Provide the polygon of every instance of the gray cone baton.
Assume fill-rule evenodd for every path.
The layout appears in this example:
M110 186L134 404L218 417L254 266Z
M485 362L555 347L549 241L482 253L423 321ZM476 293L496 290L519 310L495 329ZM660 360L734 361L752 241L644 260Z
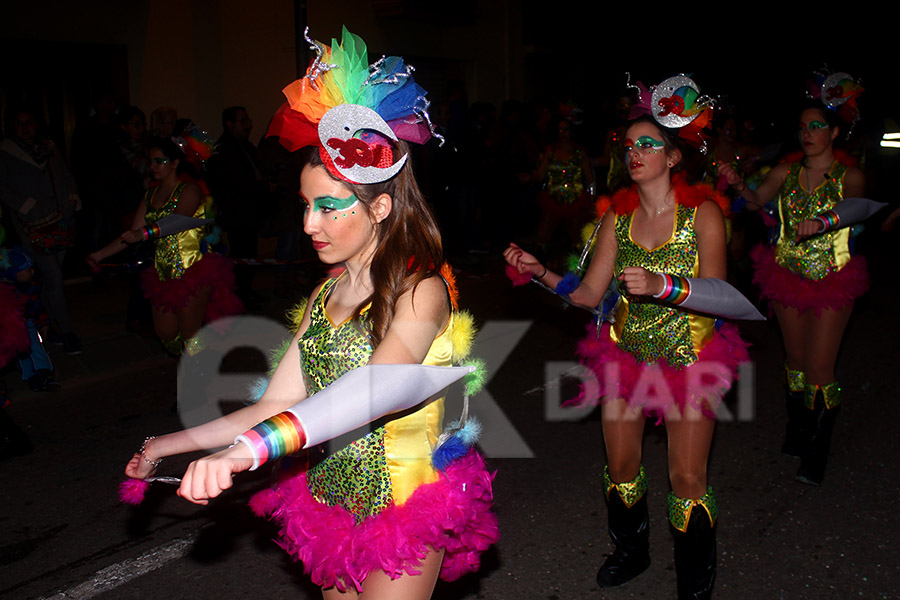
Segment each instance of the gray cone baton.
M350 371L320 391L283 412L257 425L235 439L235 443L243 443L249 450L253 459L252 471L265 462L327 441L354 430L387 415L409 409L437 395L449 385L474 371L474 366L443 367L414 364L385 364L381 365L366 365Z
M213 220L205 219L201 219L175 214L170 214L142 228L144 233L145 239L155 239L175 234L192 229L205 226L213 222Z
M694 311L730 319L743 320L767 320L748 299L735 288L723 280L716 278L687 278L690 290L687 298L679 304L680 307Z
M823 224L822 232L852 225L864 221L887 205L887 203L875 201L867 198L854 198L845 198L832 209L814 218ZM836 222L828 217L828 212L838 217Z

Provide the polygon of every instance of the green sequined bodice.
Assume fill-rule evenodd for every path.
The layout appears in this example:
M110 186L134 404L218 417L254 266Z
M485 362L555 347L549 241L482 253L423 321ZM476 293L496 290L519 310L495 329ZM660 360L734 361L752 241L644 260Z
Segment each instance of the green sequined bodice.
M548 167L548 174L547 193L556 201L563 204L570 204L576 201L584 191L583 180L582 157L581 150L576 148L569 160L562 160L551 157Z
M206 250L205 238L206 230L203 226L164 236L155 240L155 265L160 281L180 279L190 267L201 260ZM145 197L146 209L145 220L149 225L176 212L185 183L179 182L172 191L165 203L159 208L152 208L152 200L157 188L148 191ZM214 217L214 205L211 197L207 197L197 208L193 214L193 218L210 219Z
M307 472L307 481L310 493L321 502L330 506L341 506L359 519L379 513L392 502L391 482L385 455L385 428L381 426L366 435L331 454ZM325 310L325 300L337 279L327 281L311 306L309 327L299 340L302 370L308 395L314 394L347 372L368 363L373 350L367 334L354 319L350 319L338 325L332 323Z
M820 185L809 192L800 183L802 168L800 163L791 164L781 191L778 204L781 221L781 230L775 251L776 261L782 267L811 280L819 280L840 269L849 258L849 232L846 228L833 230L796 242L797 228L802 221L813 218L837 205L843 199L843 179L848 167L836 161Z
M610 333L620 348L631 354L638 360L646 363L664 360L671 366L686 366L697 361L695 345L692 335L692 320L710 320L705 317L691 316L686 312L646 296L634 297L623 295L617 310L616 321ZM683 277L696 277L698 268L697 241L693 226L696 209L678 205L676 210L672 237L660 247L650 250L633 241L630 232L634 213L616 216L615 232L618 246L615 264L615 276L619 276L627 266L640 266L651 272L662 272Z

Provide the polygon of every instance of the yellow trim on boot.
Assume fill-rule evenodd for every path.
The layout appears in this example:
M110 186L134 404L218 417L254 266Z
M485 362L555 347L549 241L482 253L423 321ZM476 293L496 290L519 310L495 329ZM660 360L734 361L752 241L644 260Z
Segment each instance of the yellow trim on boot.
M826 409L831 409L841 404L841 388L837 380L821 386L816 384L807 384L804 389L804 404L808 410L813 410L815 407L815 401L818 391L821 390Z
M718 512L716 497L712 488L708 485L707 493L697 499L687 499L676 496L673 492L669 492L668 497L668 502L669 520L673 527L679 531L686 532L689 523L692 510L695 506L702 506L706 512L710 520L710 525L714 526L717 520Z
M790 369L785 362L785 370L788 389L792 392L800 392L804 391L806 384L806 377L804 371Z
M640 466L639 473L635 479L629 482L617 483L613 482L608 474L608 465L605 466L603 475L605 495L608 500L613 489L616 490L620 498L627 508L630 508L642 498L646 492L648 487L646 475L643 465Z
M196 355L203 350L206 346L205 342L201 340L199 336L194 336L186 341L184 344L184 351L187 355L192 357Z

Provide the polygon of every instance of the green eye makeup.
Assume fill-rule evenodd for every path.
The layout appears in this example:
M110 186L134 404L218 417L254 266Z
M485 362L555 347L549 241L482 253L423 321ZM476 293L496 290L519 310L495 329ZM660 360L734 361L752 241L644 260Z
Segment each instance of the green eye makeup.
M358 203L358 198L353 194L352 194L346 198L337 198L329 196L320 196L315 198L312 203L312 209L314 212L320 210L333 210L342 211L350 209Z
M645 135L638 138L636 143L638 148L647 149L660 149L664 147L664 142Z
M664 147L665 143L650 136L645 135L639 137L636 142L630 139L626 139L623 143L623 147L626 153L635 148L645 151L660 152Z
M799 128L801 131L805 129L812 130L816 130L828 128L830 126L826 122L817 120L811 121L805 128L802 122Z

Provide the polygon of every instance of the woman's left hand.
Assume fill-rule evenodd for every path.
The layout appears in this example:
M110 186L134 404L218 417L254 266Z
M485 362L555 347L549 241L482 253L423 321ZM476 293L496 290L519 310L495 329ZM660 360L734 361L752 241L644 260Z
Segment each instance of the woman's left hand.
M619 277L619 281L623 283L628 294L635 295L653 295L662 292L665 284L662 277L659 274L653 273L641 267L626 267Z
M822 222L815 219L808 219L799 223L797 227L797 234L795 240L800 241L818 234L822 228Z
M193 462L187 468L177 493L183 498L195 504L206 505L209 499L214 498L232 486L232 478L234 474L249 470L253 462L245 445L239 443L220 452Z

